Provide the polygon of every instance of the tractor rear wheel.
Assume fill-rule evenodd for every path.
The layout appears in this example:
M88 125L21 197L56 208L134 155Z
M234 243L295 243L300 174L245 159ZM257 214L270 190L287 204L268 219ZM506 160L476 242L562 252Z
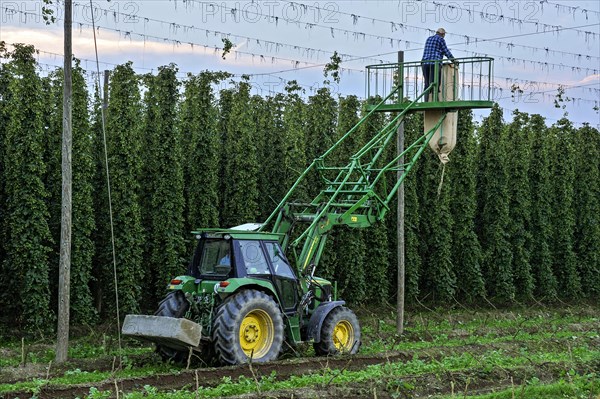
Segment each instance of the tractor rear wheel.
M354 354L358 352L361 342L361 332L359 323L355 314L350 309L340 306L335 308L328 314L323 323L320 335L320 342L313 344L316 354L322 356L326 355L345 354Z
M213 339L216 355L220 362L227 365L231 365L249 362L268 362L276 359L280 352L284 338L283 318L280 309L273 299L265 293L254 290L243 290L227 299L219 308L214 320L213 331Z
M173 291L168 293L166 297L161 301L155 314L157 316L180 318L184 317L189 309L189 303L185 297L184 293L181 291ZM157 345L157 353L162 357L164 361L172 361L178 363L182 363L186 361L189 355L188 351L178 351L174 349L159 345Z

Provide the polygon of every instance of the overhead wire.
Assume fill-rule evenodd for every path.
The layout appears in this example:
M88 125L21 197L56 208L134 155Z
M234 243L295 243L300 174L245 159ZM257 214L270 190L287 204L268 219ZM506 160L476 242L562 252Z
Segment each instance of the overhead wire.
M295 49L300 49L310 52L320 52L332 54L332 51L313 48L265 39L211 30L197 27L193 25L188 25L177 22L168 21L136 14L128 13L107 9L94 5L95 9L117 16L121 16L127 18L131 23L142 19L144 23L151 22L158 23L162 25L166 25L173 29L174 34L177 30L182 29L187 33L187 31L201 31L207 34L218 35L225 37L232 37L244 40L260 42L273 46L279 47L280 46ZM567 52L559 50L511 43L506 42L502 42L497 39L486 39L474 36L469 36L454 34L451 31L446 33L450 36L455 36L463 38L467 37L467 45L471 42L477 43L484 42L492 42L504 45L508 47L521 47L529 50L542 51L548 54L560 54L572 56L576 59L581 59L581 57L599 59L600 57L594 56L587 54ZM405 24L400 24L413 29L426 31L431 33L431 29ZM86 5L75 1L74 6L75 11L79 7L86 9L90 7ZM342 59L357 57L350 54L339 53ZM393 24L397 22L374 19L374 20ZM337 10L336 13L348 15L354 15ZM404 41L412 45L418 45L419 43L409 41ZM582 25L582 27L596 26L596 24ZM578 27L571 27L558 30L574 29ZM288 4L300 4L288 0ZM381 61L380 59L372 58L375 61ZM360 59L369 59L369 57L363 57ZM384 37L388 40L394 38ZM313 8L316 6L307 6Z
M236 54L251 56L253 58L258 57L261 61L265 62L266 58L271 58L272 63L276 60L291 62L294 68L270 73L281 73L288 71L318 67L324 66L325 64L314 63L287 58L272 56L250 52L235 50ZM116 32L125 36L125 38L129 37L133 34L144 39L148 38L159 40L165 42L173 42L174 47L183 44L188 44L193 47L200 46L206 49L213 48L212 46L206 44L191 42L187 42L170 38L129 31L102 26L97 27ZM551 63L543 61L538 61L500 55L494 55L497 57L503 58L510 62L520 61L539 65L543 68L547 68L550 66L561 68L570 68L574 71L591 71L595 73L596 69L586 68L579 66ZM374 58L378 56L391 54L397 52L390 52L374 55L349 58L344 61L349 62L364 59ZM536 32L517 35L513 35L513 37L545 33L551 33L547 31L545 32ZM488 53L482 52L475 52L467 50L461 50L476 56ZM345 70L359 72L363 71L347 67L340 67L342 72ZM102 9L106 13L108 11L118 16L119 12ZM76 22L81 26L90 26L89 24L82 22ZM574 29L574 27L565 27L558 30ZM218 46L214 46L215 51L224 49ZM469 43L465 42L450 45L453 46ZM492 41L496 39L480 39L483 41ZM164 21L170 25L175 25L177 24ZM132 14L125 14L121 13L120 14L129 16ZM547 49L538 48L542 51ZM594 26L600 24L590 24ZM304 67L299 66L304 63Z
M575 15L575 12L579 10L581 12L586 15L586 20L588 17L587 13L591 13L600 16L600 11L586 9L581 7L582 6L569 6L564 4L556 3L552 2L548 0L541 0L539 1L542 7L543 7L544 4L552 5L553 6L559 11L562 9L568 9L570 14L571 12Z
M142 19L144 23L151 22L169 26L177 34L176 30L183 29L187 34L187 31L196 31L203 32L207 35L219 36L223 38L230 37L256 43L260 46L262 44L278 48L284 47L296 50L302 50L308 53L319 53L332 54L335 52L326 50L314 48L293 44L254 37L229 33L197 27L193 25L188 25L177 22L173 22L135 14L130 14L107 9L94 5L96 9L113 14L115 16L123 16L129 18ZM357 55L347 54L339 52L338 54L342 59L354 57ZM74 3L74 10L78 7L89 8L89 6L79 3ZM373 58L372 61L381 61L383 60Z
M289 61L294 63L294 68L281 71L277 71L265 73L249 74L254 77L262 75L275 77L277 73L281 73L285 71L296 71L300 69L305 69L323 66L326 64L312 64L305 61L301 61L289 59L284 59L281 57L270 57L274 59ZM131 34L137 35L143 37L153 38L159 40L172 42L176 45L182 44L182 41L169 38L154 36L145 34L141 34L137 32L131 32L100 26L96 27L92 26L95 34L100 28L117 32L130 38ZM509 61L513 62L516 60L526 62L536 63L544 67L555 66L561 68L573 68L578 69L582 68L563 64L546 63L538 61L530 60L518 59L514 57L496 56L501 58L505 58ZM541 32L533 32L503 37L517 37L541 34L554 33L559 30L573 29L576 27L564 27L557 30ZM359 59L366 59L383 55L394 54L398 52L393 52L383 53L370 56L358 57L346 60L347 62ZM264 60L264 55L235 50L235 52L244 55L249 55L253 57L260 57ZM341 67L342 71L346 70L364 73L363 70L352 69ZM195 44L208 49L207 45L200 44ZM599 25L597 24L582 25L582 27ZM495 39L480 39L483 41L492 41ZM89 24L83 23L79 23L80 25L90 26ZM223 50L219 47L214 47L215 50ZM297 66L304 62L305 67ZM193 48L194 42L188 42ZM419 50L421 49L409 49L406 51ZM544 82L548 84L556 84L551 82ZM473 54L482 54L475 52L470 52ZM451 44L455 46L460 44ZM90 8L94 7L92 4ZM589 71L591 69L585 68ZM166 23L169 21L163 21Z
M595 68L590 68L572 65L559 64L550 62L544 62L526 59L515 57L509 57L491 53L485 52L475 52L467 50L455 49L455 51L459 51L463 52L468 53L474 56L489 56L502 58L506 60L513 63L516 61L520 62L524 64L528 63L534 66L537 65L541 66L543 68L556 67L560 69L569 68L573 71L585 71L586 73L590 73L597 74L599 70Z
M57 59L65 56L59 53L52 52L36 48L35 50L38 54L37 65L46 67L45 71L49 72L61 68L61 64L51 64L40 61L39 54L47 54ZM97 87L97 77L103 75L102 71L99 74L96 70L92 70L82 67L81 71L88 76ZM313 84L304 84L295 79L293 79L300 87L311 92L315 92L320 87L317 82L313 82ZM286 94L286 91L266 90L258 87L259 82L255 81L250 85L258 91L279 94ZM193 72L187 71L179 71L176 75L182 78L186 78L190 74L195 75L198 71ZM285 79L280 76L268 74L264 76L269 76L274 78L283 83L288 84L291 80ZM134 70L140 69L152 72L156 69L132 66ZM122 64L99 61L100 64L110 65L114 67ZM238 78L247 74L230 73L231 77L236 77ZM92 60L75 57L77 60L81 61L92 62ZM14 48L15 43L7 43L8 46L13 46ZM4 60L0 60L0 63L4 63ZM337 91L331 90L335 93Z
M395 54L399 51L391 51L389 52L379 53L370 55L365 57L359 57L350 61L353 61L368 57L377 57ZM502 38L528 36L551 33L549 32L532 32L528 33L522 34L500 37ZM417 48L413 49L402 50L405 52L416 51L422 51L422 48ZM467 44L467 42L461 42L459 43L453 43L449 45L451 47L460 45ZM272 73L283 73L288 72L294 69L286 69L281 71L271 72ZM301 69L312 68L318 66L324 66L325 64L310 66ZM591 24L589 25L584 25L579 27L600 25L600 24ZM571 29L570 27L564 27L559 30L564 30ZM494 40L492 39L482 39L482 41L487 40ZM259 75L259 73L253 75ZM539 62L538 60L534 62Z
M346 34L352 34L355 38L362 37L370 37L375 38L381 41L390 41L390 43L396 41L398 45L403 42L409 45L420 45L422 44L394 38L387 36L376 35L363 32L325 26L317 23L303 22L307 27L317 27L328 30L332 33L336 31ZM529 34L549 33L567 30L573 30L582 33L591 33L595 39L596 35L594 32L581 31L576 27L563 27L555 25L545 25L554 27L551 31L545 30L542 32L532 32ZM392 26L409 27L415 30L423 30L433 34L433 30L426 28L404 24L393 21L381 21L392 24ZM250 14L271 19L279 20L279 18L271 15L252 11L244 10L244 14ZM234 8L228 7L223 3L219 4L211 3L213 6L221 8L234 14L241 10ZM321 11L323 9L318 6L312 5L306 5L299 3L288 1L289 4L294 4L300 7L311 8ZM284 19L287 23L300 25L302 23L289 19ZM203 3L198 0L187 0L187 3ZM596 26L600 23L580 26L583 27ZM500 40L498 39L480 39L480 41ZM346 13L344 14L356 17L358 15ZM573 53L569 55L579 56L581 54ZM335 13L345 13L336 9ZM377 20L373 18L365 17L366 19ZM466 35L455 35L464 38ZM547 50L544 48L537 48L540 50ZM530 48L534 48L534 46L527 46ZM504 43L509 45L512 43ZM448 32L449 36L452 33Z
M515 61L528 62L534 64L538 64L543 68L547 68L551 66L561 68L571 68L574 70L581 70L583 67L569 65L541 62L542 61L529 60L513 57L507 57L500 55L490 54L507 60L514 63ZM305 67L297 66L300 61L279 57L270 57L276 59L294 62L295 64L294 68L280 71L273 71L265 73L250 74L253 76L266 75L271 75L282 72L319 67L326 65L304 62ZM164 41L174 41L180 43L182 43L174 39L147 35L134 32L134 34L144 37L148 37ZM347 61L354 61L360 59L366 59L389 54L395 53L397 52L390 52L386 53L382 53L371 56L364 56L351 58ZM98 29L102 28L118 32L120 34L131 35L131 32L124 32L119 29L98 26ZM526 33L518 35L512 35L511 37L525 36L544 33L549 33L547 32L534 32L532 33ZM236 51L235 52L247 55L263 57L265 55L246 52ZM483 54L476 52L472 52L465 50L458 50L463 51L476 55ZM450 45L453 46L459 45L465 43L455 43ZM363 73L363 70L353 69L354 71ZM560 29L571 29L574 27L566 27ZM350 70L350 68L342 67L342 71L346 69ZM81 23L79 24L89 26L89 24ZM110 10L102 9L105 13ZM207 47L206 45L196 44L197 45ZM481 39L484 40L496 40L492 38L493 39ZM589 67L583 69L590 71ZM222 48L216 47L217 50ZM94 9L98 9L95 5ZM195 43L187 43L192 45ZM82 4L76 3L80 6ZM149 70L153 69L147 68Z
M526 92L536 94L543 94L553 92L560 89L568 90L576 88L581 88L594 85L600 85L600 80L599 82L587 84L577 85L570 85L572 86L564 85L560 85L559 88L550 90L540 91L523 91ZM575 99L583 101L592 102L598 103L599 99L591 100L593 99L576 98ZM499 99L497 100L504 99L508 99L512 97L510 96L506 97L497 98Z
M478 37L452 33L451 31L447 31L446 36L454 36L462 38L467 38L467 45L472 41L476 43L481 42L492 42L514 47L521 47L527 49L548 50L549 52L573 56L576 57L590 57L600 59L600 57L592 56L585 54L575 53L558 50L551 50L539 47L505 42L500 41L501 39L513 37L518 37L519 35L506 37L495 39L486 39ZM430 34L436 33L431 29L390 20L386 20L345 12L338 9L335 13L352 17L354 22L356 22L361 18L368 20L389 24L393 31L397 30L399 25L402 30L405 27L426 32ZM289 4L294 4L303 7L315 9L320 11L323 9L316 5L307 5L293 1L287 0L282 0ZM585 27L595 26L600 24L590 24L577 27L571 27L567 28L559 27L557 29L553 29L552 32L558 32L564 30L574 30L578 31L578 28ZM443 6L449 7L453 7L452 2ZM548 33L547 32L534 32L537 33Z
M574 57L600 58L587 54L564 52L546 47L524 46L519 44L499 42L500 39L508 38L521 37L540 34L555 33L566 30L577 30L581 28L600 25L599 23L570 27L559 27L551 31L544 31L532 32L489 39L454 34L451 32L447 32L448 35L453 35L463 38L467 37L467 41L459 44L469 44L474 41L475 43L486 42L498 42L506 45L510 47L520 46L548 53L562 53L570 55ZM180 28L201 30L210 33L224 35L231 35L250 40L256 40L281 46L302 48L308 50L327 52L327 50L309 48L291 44L240 35L236 35L223 32L207 30L202 28L197 28L192 25L186 25L175 22L140 16L136 14L123 13L118 11L107 9L94 5L94 9L104 11L105 15L109 13L115 16L123 16L133 20L142 18L146 21L153 21L158 23L165 24L176 29ZM33 16L42 16L38 13L30 12L15 9L5 6L4 9L6 14L9 15L18 13ZM375 37L379 39L383 39L398 40L394 38L368 34L363 32L343 30L344 32ZM431 29L403 24L416 30L420 29L431 33ZM212 6L223 7L230 11L237 10L234 8L229 8L225 6L211 3ZM88 8L88 6L81 3L75 3L76 6ZM420 43L405 41L407 43L413 45L420 45ZM374 56L363 56L358 59L367 59ZM321 25L315 25L327 29L331 28ZM321 9L317 6L306 6L307 7ZM354 15L339 11L335 11L343 14ZM262 16L267 16L267 15L259 13L253 13ZM302 5L300 3L288 2L292 4ZM380 55L389 54L393 52L387 52ZM197 0L187 0L188 3ZM383 21L393 23L393 21Z
M547 28L554 30L562 28L560 25L556 25L543 23L533 20L523 19L512 17L508 17L501 14L491 13L482 11L472 10L461 7L456 3L445 4L434 1L432 3L437 7L448 7L454 9L458 9L469 13L474 12L478 13L482 19L486 22L506 21L510 23L528 24L534 25L538 29L542 26L545 32ZM586 40L590 35L594 39L596 39L597 33L588 31L583 31L571 28L573 30L586 36ZM536 2L529 2L535 6ZM488 6L496 3L488 3Z

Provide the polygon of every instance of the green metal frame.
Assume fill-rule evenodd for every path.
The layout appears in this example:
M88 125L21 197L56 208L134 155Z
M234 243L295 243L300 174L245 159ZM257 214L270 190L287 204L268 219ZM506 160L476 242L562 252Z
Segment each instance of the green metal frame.
M404 95L404 84L397 85L382 99L370 108L369 112L352 128L321 156L314 160L300 176L259 230L262 234L269 232L278 236L284 251L295 264L298 272L303 273L311 264L318 265L329 232L334 226L343 225L355 228L368 227L384 218L399 187L411 171L436 131L444 121L448 110L462 108L477 108L492 107L492 101L438 101L436 89L433 102L427 103L422 102L423 97L438 85L437 71L442 61L436 61L436 81L410 101ZM425 109L436 109L445 111L432 129L426 132L390 161L384 162L387 149L394 145L398 127L408 113ZM334 154L346 140L376 112L398 110L397 115L352 156L346 165L336 164ZM292 200L302 182L316 172L320 177L324 188L309 202L296 202ZM418 63L411 63L378 65L377 68L396 69L399 83L404 81L404 69L422 65ZM493 59L485 57L458 59L462 63L484 62L487 66L491 78ZM303 225L299 233L293 236L292 231L299 224ZM403 164L399 164L399 159L407 159Z

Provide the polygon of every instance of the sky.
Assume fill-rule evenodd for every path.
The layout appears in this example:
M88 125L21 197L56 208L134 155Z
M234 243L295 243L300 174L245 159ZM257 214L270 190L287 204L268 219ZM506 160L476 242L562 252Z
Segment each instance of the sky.
M527 1L506 0L484 1L480 0L322 1L241 1L157 0L140 1L74 0L73 53L80 59L90 81L94 79L96 70L93 29L95 25L100 71L131 60L138 73L156 73L159 66L176 63L182 78L205 70L226 71L236 75L249 74L254 94L267 95L283 91L288 80L297 80L308 96L324 85L323 69L335 50L342 57L341 81L329 83L334 94L367 97L367 80L373 81L374 75L367 74L365 66L397 62L399 51L403 51L405 61L420 61L425 40L439 27L445 27L447 44L455 57L493 57L494 63L491 97L504 108L504 119L509 121L514 110L542 114L550 126L565 114L578 126L587 123L600 128L600 4L594 1L543 0ZM0 1L0 41L32 44L39 50L38 59L42 74L62 65L64 2L54 0L53 6L56 23L45 25L42 16L43 1ZM235 47L223 58L223 38L230 40ZM555 106L559 86L564 89L563 102ZM478 119L488 114L490 110L476 110ZM379 90L390 90L381 84ZM461 64L466 71L469 64Z

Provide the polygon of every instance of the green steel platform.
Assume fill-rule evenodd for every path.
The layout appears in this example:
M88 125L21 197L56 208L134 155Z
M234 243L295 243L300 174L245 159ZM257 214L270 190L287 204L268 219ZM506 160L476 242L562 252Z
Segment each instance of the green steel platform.
M366 67L366 98L387 98L392 91L396 90L396 94L388 98L385 103L377 107L377 112L387 112L402 111L410 107L410 112L415 112L427 110L438 110L451 111L463 109L491 108L494 102L492 98L493 78L493 58L487 57L469 57L454 59L459 63L455 64L445 61L435 61L434 83L428 87L424 87L424 81L421 61L411 62L370 65ZM430 101L424 101L427 94ZM374 103L369 109L375 109Z

